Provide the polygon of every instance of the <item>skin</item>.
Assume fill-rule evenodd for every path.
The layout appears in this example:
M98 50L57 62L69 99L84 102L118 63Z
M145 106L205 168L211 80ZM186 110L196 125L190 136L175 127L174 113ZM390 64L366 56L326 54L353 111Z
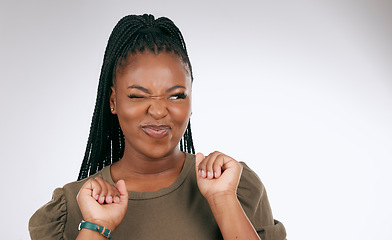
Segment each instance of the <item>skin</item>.
M111 90L110 105L113 114L117 114L125 139L124 157L111 166L112 179L117 182L116 188L101 178L91 179L84 184L77 197L78 203L85 221L92 222L105 227L113 231L121 222L126 212L128 201L128 191L156 191L164 187L170 186L178 176L184 163L185 154L179 150L179 142L187 126L191 112L191 80L187 69L179 57L171 53L162 53L155 55L149 52L145 52L128 57L126 64L116 71L116 77L114 85ZM200 153L196 155L197 184L201 192L208 202L221 231L224 239L260 239L244 212L237 198L236 193L243 166L232 158L220 152L214 152L206 156ZM87 229L82 229L77 239L107 239L98 233ZM146 133L144 126L165 126L168 131L156 137L148 134L152 131Z
M114 182L123 179L127 184L127 189L134 191L155 191L163 187L167 187L173 183L180 172L186 155L179 150L178 144L187 126L191 113L191 105L192 85L190 77L179 58L172 54L162 53L157 56L148 52L128 57L127 64L117 71L115 83L112 89L110 104L113 109L112 113L117 115L125 137L125 148L123 158L111 167L111 172ZM159 139L148 136L140 127L147 124L162 125L170 126L171 130L167 136ZM178 98L182 94L186 94L186 99Z

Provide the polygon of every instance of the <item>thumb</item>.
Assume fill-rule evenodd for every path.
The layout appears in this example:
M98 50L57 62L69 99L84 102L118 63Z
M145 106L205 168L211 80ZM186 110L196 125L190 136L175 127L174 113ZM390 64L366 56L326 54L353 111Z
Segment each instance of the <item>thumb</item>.
M116 184L116 186L120 194L120 202L128 202L128 193L125 182L124 180L119 180Z
M195 158L195 162L196 172L198 169L198 167L201 162L201 161L205 159L205 157L202 153L198 152L200 153L197 153Z

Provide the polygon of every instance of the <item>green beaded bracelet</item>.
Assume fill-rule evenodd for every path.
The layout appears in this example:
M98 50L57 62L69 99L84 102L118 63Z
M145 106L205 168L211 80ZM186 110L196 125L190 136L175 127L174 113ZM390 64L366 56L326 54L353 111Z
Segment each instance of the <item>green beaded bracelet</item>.
M82 220L82 221L79 225L79 231L84 228L87 229L89 229L97 232L101 234L106 237L106 238L111 239L112 235L112 231L102 226L89 222Z

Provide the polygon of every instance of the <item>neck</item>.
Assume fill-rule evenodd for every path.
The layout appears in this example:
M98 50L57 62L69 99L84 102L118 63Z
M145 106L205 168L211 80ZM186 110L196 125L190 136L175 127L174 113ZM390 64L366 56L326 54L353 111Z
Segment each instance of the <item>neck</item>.
M150 179L164 177L173 176L177 177L181 170L185 159L185 154L176 148L172 152L167 155L155 158L147 156L137 152L125 149L123 157L111 167L111 172L113 180L116 181L122 179L126 181L128 180L143 179Z

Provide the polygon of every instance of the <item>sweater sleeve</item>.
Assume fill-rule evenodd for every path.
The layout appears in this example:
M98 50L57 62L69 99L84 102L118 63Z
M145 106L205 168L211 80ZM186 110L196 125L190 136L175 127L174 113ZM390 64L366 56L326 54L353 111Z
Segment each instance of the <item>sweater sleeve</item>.
M271 208L268 199L266 191L262 183L257 174L252 171L245 163L241 162L243 166L243 170L237 191L237 195L240 202L244 211L258 233L262 240L286 240L286 232L283 224L278 221L273 219Z
M67 218L66 200L62 188L57 188L53 193L52 199L46 204L37 210L30 219L29 224L29 228L30 236L32 240L38 239L42 240L63 239L63 235Z

